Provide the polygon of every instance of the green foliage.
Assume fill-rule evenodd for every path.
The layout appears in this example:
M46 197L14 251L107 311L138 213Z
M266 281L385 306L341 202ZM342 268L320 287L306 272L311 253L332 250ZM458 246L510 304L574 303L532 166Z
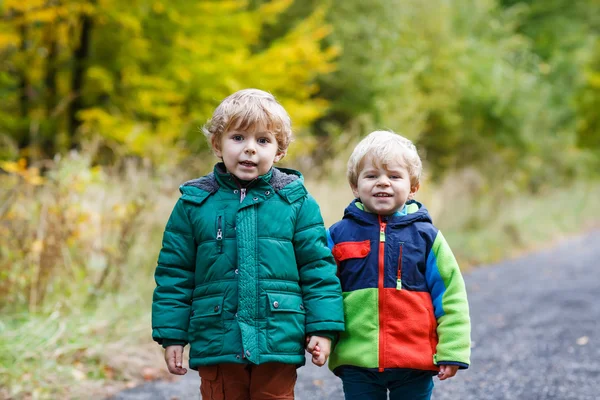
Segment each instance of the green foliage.
M600 116L598 112L600 108L600 38L597 38L595 44L593 57L590 61L585 70L585 82L579 89L576 96L576 106L578 110L578 123L577 128L579 144L600 154Z
M575 116L578 111L573 106L573 88L583 81L582 66L587 58L586 11L593 8L592 1L577 6L566 16L557 15L560 9L545 2L513 2L502 9L494 0L478 1L471 0L422 2L398 0L373 2L347 1L332 7L328 18L335 29L329 41L342 49L337 71L322 79L322 96L332 99L331 112L321 120L323 127L338 124L360 136L373 129L386 128L401 132L416 141L427 161L427 171L435 180L454 170L476 165L490 181L504 180L514 188L536 190L540 183L557 176L569 179L580 170L591 168L584 153L577 148ZM544 21L536 30L543 33L549 26L540 11L555 14L556 20L579 18L567 37L558 38L546 47L542 41L546 36L534 34L525 28L538 18ZM593 89L581 94L582 102L589 106L600 97ZM574 38L584 39L579 44Z

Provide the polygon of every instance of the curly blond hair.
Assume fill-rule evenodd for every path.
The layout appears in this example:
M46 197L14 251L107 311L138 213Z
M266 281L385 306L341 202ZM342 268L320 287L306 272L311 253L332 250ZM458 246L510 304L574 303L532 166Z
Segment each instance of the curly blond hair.
M209 142L213 148L218 147L223 134L231 130L247 131L258 128L265 129L274 134L277 141L279 152L285 153L292 140L291 120L287 112L271 93L251 88L238 91L225 98L215 110L211 118L202 129Z

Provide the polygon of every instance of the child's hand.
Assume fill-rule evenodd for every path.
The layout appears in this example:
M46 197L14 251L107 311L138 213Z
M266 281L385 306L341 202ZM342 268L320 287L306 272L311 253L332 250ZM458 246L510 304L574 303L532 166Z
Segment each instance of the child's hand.
M331 348L331 341L329 338L317 336L313 336L311 337L307 337L307 345L306 350L312 354L312 363L320 367L325 364L330 354Z
M183 346L179 345L173 345L165 348L165 359L168 369L171 374L180 375L184 375L187 373L187 369L182 367L183 357Z
M459 366L453 365L441 365L439 368L438 379L443 380L453 377L457 373L458 367Z

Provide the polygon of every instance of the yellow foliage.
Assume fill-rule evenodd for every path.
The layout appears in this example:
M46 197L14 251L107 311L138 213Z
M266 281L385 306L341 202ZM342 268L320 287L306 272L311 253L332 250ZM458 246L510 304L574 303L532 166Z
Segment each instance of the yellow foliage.
M19 46L20 46L20 39L18 35L12 32L0 32L0 51L9 47L13 47L15 48Z
M270 23L275 22L276 18L283 12L290 7L294 0L273 0L275 1L266 2L260 5L259 14L261 14L264 20Z
M162 14L165 10L165 8L164 3L156 1L158 2L154 2L152 8L154 12L158 14Z
M25 12L30 10L37 9L42 7L46 4L46 0L30 0L26 1L20 0L6 0L2 3L4 3L4 7L8 10L12 10L18 12Z
M60 15L54 7L50 7L46 8L38 9L27 13L25 16L24 22L31 24L32 23L49 23L54 21L59 18Z
M600 89L600 72L592 71L591 71L586 74L587 81L589 85L593 88L598 89Z
M334 70L339 48L333 47L323 48L322 41L330 32L323 6L295 26L284 36L264 44L264 27L278 22L293 0L271 0L253 9L247 0L177 2L171 3L161 0L143 0L132 2L112 0L63 0L59 2L40 0L8 0L3 3L3 10L12 10L19 14L8 22L0 20L0 49L15 48L9 63L27 79L33 106L27 110L28 117L43 120L53 113L56 118L56 136L62 138L70 125L66 111L76 94L86 108L78 110L76 117L82 122L77 132L69 132L69 136L88 138L99 136L117 155L134 154L159 162L170 159L190 150L185 144L189 138L198 147L197 130L207 120L218 103L234 91L249 87L256 87L273 93L290 113L296 131L304 130L327 110L328 102L317 98L317 78ZM92 46L85 62L83 87L72 88L74 50L79 49L84 14L92 18ZM27 26L27 45L22 50L20 26ZM50 71L54 74L54 93L45 90ZM54 102L52 110L44 108ZM11 105L18 107L18 98Z
M121 27L137 35L141 33L142 31L141 21L133 16L125 14L116 14L116 22L121 25Z
M104 93L109 94L113 93L114 89L114 83L113 78L108 70L99 66L91 66L87 71L87 76L86 74L88 88L93 92Z
M11 173L22 178L26 182L34 186L38 186L44 183L44 178L40 176L39 168L35 167L27 167L27 163L25 159L21 157L17 162L7 161L0 161L0 168L9 173Z

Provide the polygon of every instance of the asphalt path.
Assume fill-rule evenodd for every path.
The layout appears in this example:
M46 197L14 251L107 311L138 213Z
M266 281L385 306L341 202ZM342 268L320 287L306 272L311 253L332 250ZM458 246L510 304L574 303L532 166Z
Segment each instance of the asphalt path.
M443 382L436 379L433 400L467 399L488 400L592 400L600 399L597 379L600 375L600 352L598 331L600 327L600 230L578 237L560 240L553 248L494 265L478 268L465 275L471 312L473 349L470 368ZM199 376L190 370L186 376L175 382L154 382L122 392L110 398L114 400L162 400L199 399ZM343 400L341 381L326 368L317 368L307 360L307 365L299 369L296 390L296 400Z

